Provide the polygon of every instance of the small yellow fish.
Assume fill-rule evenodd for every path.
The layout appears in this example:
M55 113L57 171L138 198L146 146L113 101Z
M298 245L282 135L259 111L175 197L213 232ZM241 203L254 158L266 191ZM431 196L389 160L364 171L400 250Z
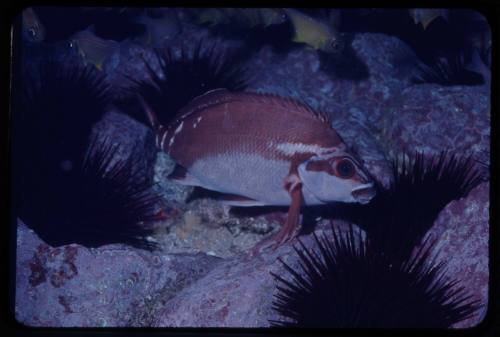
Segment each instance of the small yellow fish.
M343 41L339 33L333 25L328 25L301 12L294 9L286 8L284 10L293 25L294 33L293 41L306 44L317 50L321 50L328 53L333 54L340 53L343 49Z
M448 21L449 15L449 10L445 9L427 8L418 8L416 9L408 9L410 15L413 19L415 24L421 24L425 30L431 22L440 17Z
M26 40L33 42L40 42L44 40L45 36L45 29L37 15L32 7L29 7L22 11L22 23L23 35Z
M115 41L102 39L95 35L91 28L75 33L70 40L70 48L74 48L77 52L84 60L86 64L89 63L93 64L100 70L102 70L102 66L105 60L111 55L119 50L120 44Z
M145 34L138 38L139 42L149 45L160 47L164 41L170 39L181 32L181 25L179 19L174 11L162 11L158 17L152 17L145 14L136 19L135 22L139 23L145 26Z

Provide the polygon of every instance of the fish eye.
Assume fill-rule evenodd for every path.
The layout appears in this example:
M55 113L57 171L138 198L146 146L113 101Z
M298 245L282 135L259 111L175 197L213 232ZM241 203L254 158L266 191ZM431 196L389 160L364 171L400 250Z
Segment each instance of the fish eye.
M347 179L351 178L354 174L355 172L355 168L352 162L348 159L343 159L337 164L336 168L338 175L342 178Z

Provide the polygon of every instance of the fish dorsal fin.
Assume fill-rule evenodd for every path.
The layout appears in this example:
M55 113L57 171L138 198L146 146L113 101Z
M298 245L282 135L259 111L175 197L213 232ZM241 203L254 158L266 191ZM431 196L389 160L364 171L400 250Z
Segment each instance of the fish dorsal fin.
M331 121L329 115L324 112L316 110L306 103L297 99L291 97L287 97L276 94L270 93L255 93L250 92L246 93L241 93L248 95L253 99L259 101L268 101L270 100L281 105L286 108L287 107L291 108L294 112L311 116L326 124L331 125Z
M210 90L201 95L198 96L193 99L178 112L177 120L186 118L190 115L199 111L207 108L211 106L216 105L233 100L235 99L228 90L224 88L218 88L216 89Z
M295 113L311 116L323 123L331 125L331 121L328 115L325 113L314 109L306 103L290 97L286 97L275 94L269 93L245 92L233 93L224 88L220 88L211 90L201 95L196 97L180 110L178 114L177 121L185 118L192 114L209 107L221 104L228 102L246 99L256 102L263 103L272 103L277 104L289 109Z

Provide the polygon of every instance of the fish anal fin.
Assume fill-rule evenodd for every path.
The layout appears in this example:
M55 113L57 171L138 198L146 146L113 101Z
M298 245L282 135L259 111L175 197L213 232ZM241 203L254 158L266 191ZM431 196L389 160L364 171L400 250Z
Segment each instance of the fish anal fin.
M184 167L178 164L177 163L173 170L167 177L167 178L173 180L178 183L183 185L194 186L202 186L201 182L195 177L189 173L187 169Z
M239 195L226 193L220 193L217 195L217 199L221 201L223 203L230 206L248 207L255 206L265 206L266 204L260 201L247 197Z

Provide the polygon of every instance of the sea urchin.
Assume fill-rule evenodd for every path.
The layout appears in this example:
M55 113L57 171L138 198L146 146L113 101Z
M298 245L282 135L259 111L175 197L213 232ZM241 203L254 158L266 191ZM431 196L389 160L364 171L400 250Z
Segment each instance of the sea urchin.
M443 272L445 264L429 260L431 245L427 241L413 257L400 264L392 264L388 258L370 244L370 240L364 241L360 231L356 232L351 225L346 235L332 228L332 235L314 236L319 252L307 249L303 242L299 239L300 248L294 247L300 259L300 271L295 270L287 264L280 260L287 272L291 275L291 279L273 274L278 284L273 307L284 319L271 321L272 326L283 327L327 328L447 328L473 315L479 307L479 303L471 298L457 282L447 280Z
M474 188L484 180L480 170L475 167L473 157L461 157L444 151L439 154L427 157L420 153L416 153L410 157L403 155L401 159L393 161L393 178L389 188L384 188L378 183L378 190L376 195L368 205L347 205L340 211L342 217L362 228L367 234L372 244L396 261L406 259L428 230L433 224L439 213L450 202L466 196Z
M191 52L184 47L180 49L180 56L176 55L174 48L167 48L163 50L155 50L155 56L159 65L159 71L156 72L151 62L143 60L149 76L148 80L138 80L128 76L131 84L128 88L124 89L117 99L117 105L133 117L146 124L141 108L136 99L138 93L158 116L160 124L167 125L169 120L184 106L194 98L210 90L224 88L230 91L237 91L242 90L247 86L248 77L236 52L231 53L225 49L220 52L218 43L207 45L201 39Z

